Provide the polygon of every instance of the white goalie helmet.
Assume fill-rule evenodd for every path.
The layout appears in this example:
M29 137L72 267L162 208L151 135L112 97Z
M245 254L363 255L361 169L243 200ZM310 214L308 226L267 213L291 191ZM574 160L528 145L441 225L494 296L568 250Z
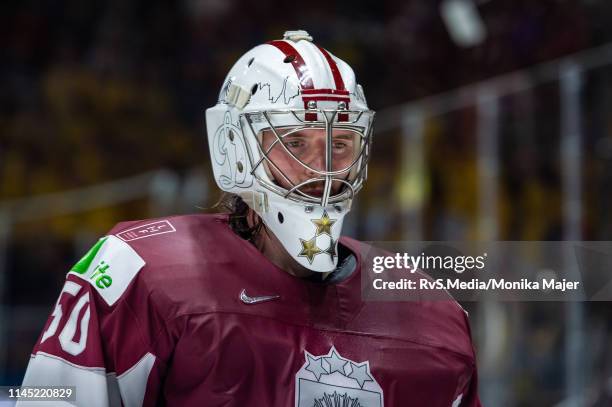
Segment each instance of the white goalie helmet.
M312 42L310 35L304 31L287 31L282 39L257 46L242 56L229 71L221 90L217 105L206 110L206 123L214 177L221 190L239 195L261 218L266 226L279 240L287 251L299 264L313 271L328 272L337 267L337 245L344 217L350 209L352 200L366 179L374 112L369 110L361 86L357 84L353 70L346 63Z

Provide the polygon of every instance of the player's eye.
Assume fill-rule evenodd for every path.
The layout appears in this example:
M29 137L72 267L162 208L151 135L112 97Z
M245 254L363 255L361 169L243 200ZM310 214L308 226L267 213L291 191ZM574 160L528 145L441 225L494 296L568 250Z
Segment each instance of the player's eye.
M342 154L347 153L352 150L353 142L352 137L351 139L342 137L339 137L334 139L332 143L332 147L335 153L338 154Z
M305 146L305 144L302 140L292 139L294 140L290 140L284 141L284 144L287 148L292 149L297 149Z

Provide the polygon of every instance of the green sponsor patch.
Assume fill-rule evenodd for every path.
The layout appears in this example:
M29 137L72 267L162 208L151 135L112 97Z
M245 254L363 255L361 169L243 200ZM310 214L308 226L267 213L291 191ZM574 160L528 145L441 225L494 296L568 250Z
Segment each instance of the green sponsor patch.
M120 298L139 271L145 264L144 260L125 242L113 235L109 235L100 239L87 253L83 258L74 265L69 273L75 275L91 284L108 305L112 305Z
M104 261L100 261L102 262L94 268L93 273L89 278L92 282L95 278L95 283L97 287L101 289L108 288L112 283L112 279L109 275L105 275L105 274L111 266Z
M107 239L109 237L104 237L99 240L76 264L72 267L71 271L80 274L85 274L89 268L92 262L96 255Z

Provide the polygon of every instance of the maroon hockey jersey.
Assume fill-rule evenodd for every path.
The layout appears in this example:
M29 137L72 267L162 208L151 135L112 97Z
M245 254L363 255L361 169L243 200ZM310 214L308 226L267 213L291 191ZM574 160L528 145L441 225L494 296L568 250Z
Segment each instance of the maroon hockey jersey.
M361 300L361 256L363 244L345 237L339 242L355 256L356 269L342 281L325 283L296 278L277 268L254 247L231 231L225 215L189 215L156 220L121 223L102 239L72 268L54 309L36 345L22 385L76 385L77 406L254 406L344 407L415 406L438 407L479 406L475 360L466 314L455 301L411 302L365 302Z

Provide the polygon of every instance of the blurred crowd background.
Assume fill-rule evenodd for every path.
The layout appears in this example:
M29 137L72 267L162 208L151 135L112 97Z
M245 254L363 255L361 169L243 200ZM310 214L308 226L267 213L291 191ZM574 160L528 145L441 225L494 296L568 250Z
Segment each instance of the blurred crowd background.
M59 292L66 272L87 248L118 221L209 210L220 196L212 180L204 129L204 110L214 104L226 73L238 56L259 43L280 38L286 29L307 29L317 42L353 66L371 107L380 112L368 180L347 226L347 233L364 240L455 240L492 238L502 240L612 240L612 51L605 46L612 41L612 2L601 0L462 0L471 5L485 31L469 45L451 35L453 21L443 17L444 1L412 0L310 2L213 0L151 1L21 1L0 3L0 308L0 384L20 384L30 352ZM494 304L495 314L487 313L488 304L468 303L481 367L482 398L486 406L612 405L612 312L608 303L582 303L577 310L560 303L531 302ZM578 107L562 104L564 57L572 56L569 85ZM567 167L573 148L563 148L563 134L580 132L578 149L574 151L579 172ZM487 124L494 123L494 145L482 140ZM494 153L497 171L487 174L486 162ZM577 195L568 197L567 182L578 182ZM578 330L581 341L568 343L573 328ZM567 362L568 352L578 351L575 363ZM568 124L567 112L577 113L578 120ZM494 121L483 120L483 112L493 112ZM571 386L579 375L579 396ZM483 219L496 226L483 228ZM495 96L500 86L510 89Z

